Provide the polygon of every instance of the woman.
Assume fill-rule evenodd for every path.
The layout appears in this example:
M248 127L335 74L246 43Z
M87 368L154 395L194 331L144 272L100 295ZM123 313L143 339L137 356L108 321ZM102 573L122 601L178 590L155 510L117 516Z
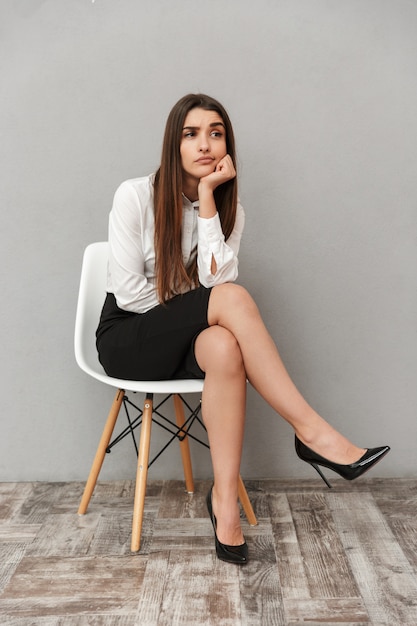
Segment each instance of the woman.
M97 332L97 346L101 363L108 374L119 378L145 380L198 377L205 379L202 401L202 413L209 439L215 482L207 497L208 510L213 524L217 556L226 561L242 564L248 561L248 549L241 530L237 494L244 428L247 379L261 395L295 430L296 452L301 459L313 465L323 478L318 465L330 468L350 480L360 475L390 451L388 446L367 450L357 447L335 430L309 406L293 384L265 327L255 302L244 288L233 283L237 277L239 247L244 224L244 212L238 200L233 129L228 116L221 104L206 95L191 94L184 97L174 106L167 120L160 167L155 175L124 182L117 190L109 222L109 255L108 292Z

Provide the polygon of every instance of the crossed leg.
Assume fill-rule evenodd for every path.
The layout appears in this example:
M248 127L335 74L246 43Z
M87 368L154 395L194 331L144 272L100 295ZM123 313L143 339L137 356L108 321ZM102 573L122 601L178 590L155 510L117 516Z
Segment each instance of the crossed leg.
M214 476L213 509L217 519L217 534L220 542L230 545L238 545L243 542L237 503L237 484L239 473L244 429L247 379L271 407L291 425L300 439L315 451L331 461L343 464L353 463L366 451L356 446L339 433L311 408L299 392L285 369L276 347L264 324L255 302L245 289L235 284L228 283L212 288L208 310L209 327L198 336L195 345L196 359L205 374L205 382L202 400L202 411L209 438Z

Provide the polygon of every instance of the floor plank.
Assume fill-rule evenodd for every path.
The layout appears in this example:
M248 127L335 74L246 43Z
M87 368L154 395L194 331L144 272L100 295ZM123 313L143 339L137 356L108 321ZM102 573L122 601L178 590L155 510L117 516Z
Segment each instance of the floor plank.
M323 598L358 597L359 593L351 572L348 560L337 532L335 528L331 512L327 505L325 494L293 494L288 496L293 520L311 598Z
M259 624L267 624L273 626L285 626L286 622L283 603L283 598L280 580L279 570L277 566L277 555L271 526L268 520L259 520L259 525L266 532L257 532L258 528L252 528L250 533L245 534L250 546L250 561L245 567L239 570L241 607L241 623L255 626Z
M309 626L322 626L332 624L339 626L369 626L370 622L367 611L361 599L348 597L344 598L311 599L285 600L285 607L288 618L287 624L304 624L308 623Z
M157 624L161 626L170 626L200 624L221 624L225 626L230 626L240 622L240 601L238 569L218 560L212 552L203 555L192 552L170 551L169 566L166 571L164 592Z
M298 540L297 534L288 500L287 494L273 494L270 498L270 504L272 528L277 554L277 564L283 597L290 599L294 599L307 598L311 597L307 576L305 570L303 558Z
M20 563L11 579L9 584L0 597L0 611L7 616L31 617L44 616L65 616L71 614L106 614L129 615L135 610L137 603L137 595L143 580L145 561L134 557L92 557L64 559L60 557L25 557Z

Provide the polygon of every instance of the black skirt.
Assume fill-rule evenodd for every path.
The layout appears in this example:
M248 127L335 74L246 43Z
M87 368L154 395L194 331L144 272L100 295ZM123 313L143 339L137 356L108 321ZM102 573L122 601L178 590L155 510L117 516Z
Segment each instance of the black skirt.
M99 359L108 376L130 380L162 380L186 378L204 378L204 373L200 368L194 356L194 344L198 334L208 327L207 313L211 288L200 287L184 294L176 296L164 305L159 305L142 314L129 312L119 308L112 293L107 293L96 334Z

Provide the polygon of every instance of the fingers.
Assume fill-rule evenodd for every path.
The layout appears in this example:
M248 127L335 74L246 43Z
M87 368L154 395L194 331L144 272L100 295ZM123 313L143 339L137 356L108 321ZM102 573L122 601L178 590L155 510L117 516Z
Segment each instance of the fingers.
M236 176L236 171L231 158L228 154L220 160L216 167L215 171L221 173L225 177L224 182L233 178Z
M236 177L236 171L231 158L230 155L225 155L218 163L214 171L210 174L200 179L199 189L209 189L213 191L219 186Z

